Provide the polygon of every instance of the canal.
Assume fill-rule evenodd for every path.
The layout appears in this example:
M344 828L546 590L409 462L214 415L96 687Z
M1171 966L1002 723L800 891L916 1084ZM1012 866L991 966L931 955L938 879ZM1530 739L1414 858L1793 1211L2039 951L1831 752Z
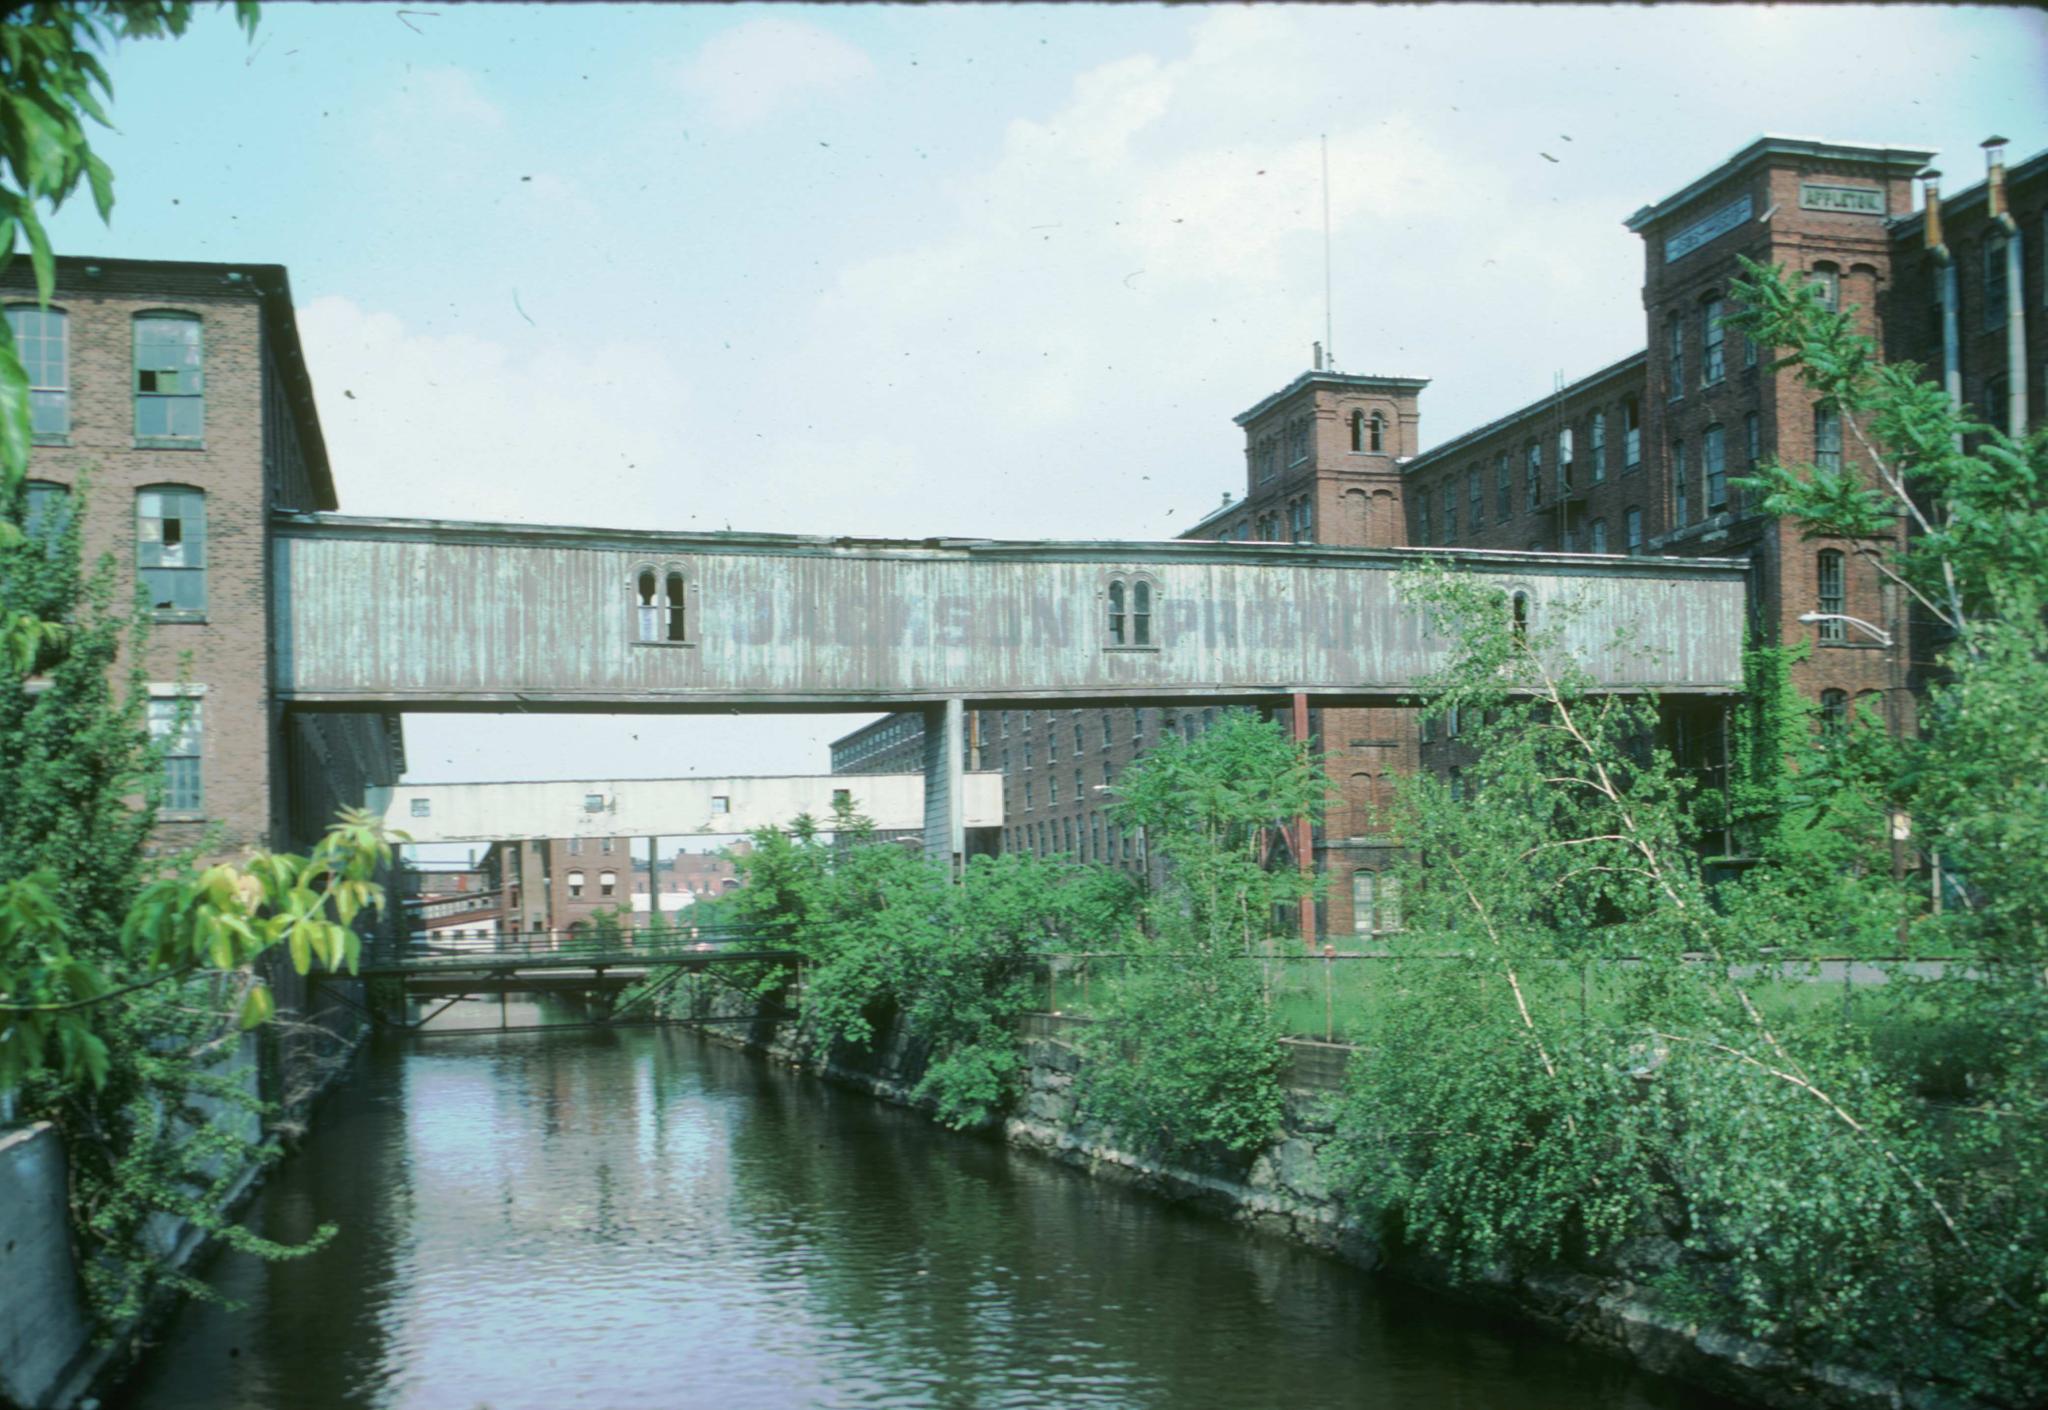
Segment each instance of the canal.
M151 1410L340 1410L344 1407L471 1410L808 1407L1560 1407L1709 1407L1720 1403L1308 1252L1114 1187L993 1142L947 1134L914 1115L785 1071L682 1030L639 1029L388 1041L368 1052L345 1086L327 1099L304 1149L276 1171L249 1213L261 1233L298 1240L327 1220L343 1232L319 1254L274 1266L223 1253L205 1271L238 1311L192 1303L179 1312L114 1404Z

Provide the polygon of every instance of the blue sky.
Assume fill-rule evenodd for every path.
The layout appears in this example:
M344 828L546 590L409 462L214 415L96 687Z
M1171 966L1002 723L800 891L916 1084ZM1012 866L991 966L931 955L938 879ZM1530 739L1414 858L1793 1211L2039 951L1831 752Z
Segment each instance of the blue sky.
M1331 148L1337 360L1345 370L1426 376L1425 447L1641 346L1640 247L1620 221L1766 131L1936 147L1954 190L1982 173L1977 141L2002 131L2022 157L2048 144L2048 20L2021 9L1780 7L433 6L269 5L252 43L212 10L181 41L127 46L112 60L117 130L98 142L118 176L112 228L73 208L54 223L60 250L125 256L275 262L290 267L345 511L583 523L844 533L1164 538L1242 485L1233 415L1304 368L1323 323L1318 134ZM820 721L410 720L418 777L519 777L541 756L555 776L822 768L822 743L855 721Z

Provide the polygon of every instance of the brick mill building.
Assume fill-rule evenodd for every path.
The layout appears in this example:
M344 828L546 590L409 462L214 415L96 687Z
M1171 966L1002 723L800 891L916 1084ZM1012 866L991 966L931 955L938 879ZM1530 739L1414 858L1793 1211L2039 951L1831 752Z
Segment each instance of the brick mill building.
M1644 346L1480 426L1421 451L1418 378L1309 370L1235 419L1244 434L1245 488L1181 537L1379 547L1452 546L1566 554L1657 554L1743 558L1751 565L1752 634L1757 642L1814 644L1793 684L1830 719L1867 706L1898 733L1915 729L1915 701L1940 642L1871 560L1876 544L1806 538L1798 526L1760 512L1732 482L1763 460L1870 467L1838 414L1726 325L1739 255L1801 274L1896 361L1917 362L1985 420L2019 435L2040 425L2048 350L2048 152L2004 171L2002 141L1993 140L1987 181L1941 202L1926 150L1766 136L1625 222L1644 239ZM968 734L980 747L968 764L1006 774L1004 846L1143 869L1142 841L1120 833L1105 815L1103 786L1164 732L1198 733L1215 710L985 711ZM1379 875L1393 858L1375 814L1395 773L1426 766L1455 784L1466 757L1453 719L1424 734L1407 710L1312 710L1308 731L1337 787L1310 844L1329 884L1316 921L1321 935L1367 936L1398 924L1398 902ZM1721 707L1665 707L1668 740L1682 763L1713 777L1726 760ZM917 715L892 715L846 737L850 755L923 733ZM1913 185L1924 178L1927 201L1916 211Z
M78 512L86 565L112 554L122 579L148 593L149 637L143 656L151 731L165 747L165 796L156 839L161 850L230 855L248 847L303 848L317 839L340 806L361 803L369 786L393 783L403 768L402 732L395 713L286 714L269 690L274 639L270 544L272 510L330 510L339 507L284 269L279 266L66 257L57 261L53 298L39 307L27 260L10 263L0 293L32 386L34 442L28 484L30 530L47 533L63 514Z

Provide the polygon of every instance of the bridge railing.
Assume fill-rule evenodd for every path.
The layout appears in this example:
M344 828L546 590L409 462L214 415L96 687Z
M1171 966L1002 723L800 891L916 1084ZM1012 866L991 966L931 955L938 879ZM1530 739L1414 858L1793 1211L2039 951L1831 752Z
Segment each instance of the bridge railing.
M421 932L364 948L363 969L456 969L528 963L557 967L577 963L608 966L702 954L772 951L783 948L778 939L746 928L686 925L600 934L584 930L516 930L476 936Z

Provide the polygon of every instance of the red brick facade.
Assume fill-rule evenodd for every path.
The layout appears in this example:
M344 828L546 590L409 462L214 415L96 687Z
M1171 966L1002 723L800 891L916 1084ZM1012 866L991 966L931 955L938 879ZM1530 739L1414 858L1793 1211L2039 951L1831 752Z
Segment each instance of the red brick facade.
M142 495L163 488L203 493L203 527L194 558L203 554L204 610L156 611L144 663L154 697L197 700L197 807L164 811L157 842L168 851L206 843L225 855L253 846L294 847L314 841L339 806L362 803L365 787L395 780L402 750L395 716L337 715L288 720L270 696L270 510L336 508L309 380L301 360L288 283L280 267L67 258L59 261L53 299L63 356L55 380L66 412L64 429L38 435L29 470L32 488L61 491L83 512L82 535L88 563L110 553L131 583L137 570ZM202 418L198 435L175 440L139 435L136 317L159 313L181 316L199 329ZM35 296L26 260L11 264L1 294L9 309L33 308Z

